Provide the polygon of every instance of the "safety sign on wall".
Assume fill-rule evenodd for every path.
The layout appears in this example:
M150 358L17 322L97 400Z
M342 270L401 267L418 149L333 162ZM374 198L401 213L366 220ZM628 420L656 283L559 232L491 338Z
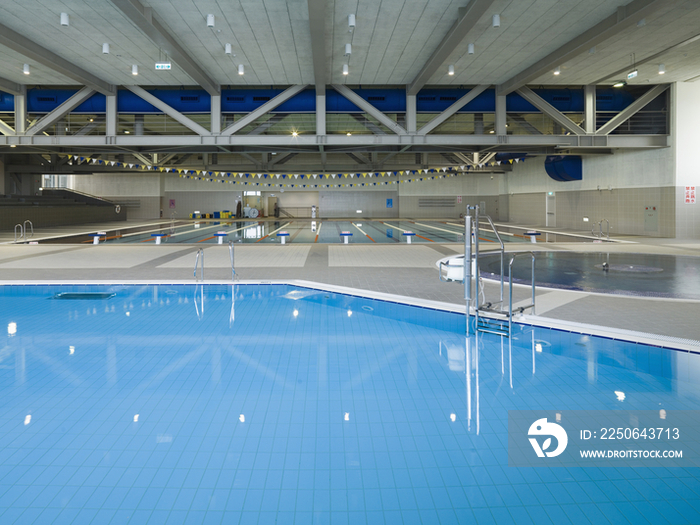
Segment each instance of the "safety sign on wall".
M685 203L688 204L695 204L696 202L696 187L694 186L686 186L685 189Z

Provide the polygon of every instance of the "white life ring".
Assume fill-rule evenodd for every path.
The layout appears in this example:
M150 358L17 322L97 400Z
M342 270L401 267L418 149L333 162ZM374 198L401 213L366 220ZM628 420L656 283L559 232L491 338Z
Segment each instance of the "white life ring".
M115 208L115 213L119 214L121 209L120 205L116 205Z

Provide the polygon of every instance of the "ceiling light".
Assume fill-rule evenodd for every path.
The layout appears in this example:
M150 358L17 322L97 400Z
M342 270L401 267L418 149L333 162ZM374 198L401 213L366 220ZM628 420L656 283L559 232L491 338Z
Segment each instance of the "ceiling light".
M354 29L356 24L355 14L350 14L348 17L348 22L349 30L351 33Z
M556 75L560 75L561 71L561 69L560 67L556 67L554 70L553 74Z
M215 25L215 18L214 14L208 14L207 17L207 27L209 27L213 28Z
M473 43L469 43L468 46L468 54L473 55L475 51L475 47Z
M351 132L347 132L346 134L347 136L351 136L352 135Z
M492 18L492 24L494 28L496 28L500 27L500 15L498 14L494 14Z
M129 130L125 130L124 133L126 134L130 134L130 131Z
M109 43L103 43L102 48L102 53L105 54L109 54L110 52L110 48Z
M230 43L226 43L225 46L225 54L230 55L232 54L232 50L231 45Z
M351 55L352 51L352 46L350 43L346 43L345 46L345 56L347 56Z
M658 70L658 74L662 75L665 74L665 65L663 64L659 64Z
M244 76L244 66L243 64L239 64L238 69L238 74L242 76L243 74Z
M492 134L496 131L493 130L490 130L489 133Z
M29 64L24 64L23 67L23 72L25 75L29 75L30 73L30 69Z
M132 75L136 75L135 76L139 74L138 71L138 65L134 64L133 66L132 64Z
M448 70L448 75L453 76L454 74L454 65L449 65Z
M69 17L68 13L61 13L60 16L60 25L63 26L69 26Z
M343 75L346 75L346 77L349 73L349 68L348 64L344 64L343 67Z
M10 147L12 148L16 148L16 145L15 144L11 144Z
M292 134L293 137L297 137L298 136L298 132L297 131L293 131ZM296 310L295 311L296 313Z
M626 85L626 82L622 81L617 81L614 85L613 83L613 87L618 88L622 87Z

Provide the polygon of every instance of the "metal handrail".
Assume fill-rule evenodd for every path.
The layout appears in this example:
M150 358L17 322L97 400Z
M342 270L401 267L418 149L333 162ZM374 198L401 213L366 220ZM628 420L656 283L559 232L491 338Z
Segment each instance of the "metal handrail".
M194 271L194 275L196 282L197 280L197 267L200 260L200 254L201 256L201 280L203 283L204 279L204 251L201 247L197 252L195 262Z
M19 227L20 236L19 234L19 236L20 242L23 238L24 240L25 233L24 228L22 224L16 224L14 228L14 242L17 243L18 239L17 231Z
M33 237L34 233L33 224L30 220L25 220L23 226L24 226L25 238L26 239ZM28 223L31 228L31 235L27 236L27 225Z
M606 221L606 240L609 240L610 222L605 218L595 223L591 231L592 235L597 235L600 240L603 236L602 223ZM598 227L598 233L595 227L596 223Z
M519 308L521 313L528 308L532 308L532 313L535 314L535 253L530 251L531 252L521 252L513 254L509 263L509 296L508 319L508 332L509 338L512 334L513 303L512 296L513 283L512 278L512 267L514 262L517 257L528 253L531 255L532 261L532 273L531 277L532 297L532 304L520 307Z
M234 244L232 240L230 240L229 243L229 250L231 265L232 277L232 281L236 279L237 275L235 271L234 260Z

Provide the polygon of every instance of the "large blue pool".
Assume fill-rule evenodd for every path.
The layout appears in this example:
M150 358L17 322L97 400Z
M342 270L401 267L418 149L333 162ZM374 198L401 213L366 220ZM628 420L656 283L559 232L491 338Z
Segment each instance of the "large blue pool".
M508 410L695 410L700 408L699 354L541 328L520 328L510 342L494 335L463 336L463 315L284 285L131 286L107 287L7 286L0 288L0 319L8 331L0 355L0 524L121 524L414 523L433 524L700 523L700 482L696 468L509 468L507 447Z

